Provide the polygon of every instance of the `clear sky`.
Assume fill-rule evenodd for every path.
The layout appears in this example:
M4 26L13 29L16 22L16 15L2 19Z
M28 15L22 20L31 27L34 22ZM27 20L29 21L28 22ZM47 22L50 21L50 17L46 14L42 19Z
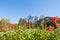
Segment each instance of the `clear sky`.
M5 17L9 18L12 24L13 23L17 23L21 17L24 18L25 18L30 15L31 15L35 16L33 15L39 16L43 14L45 16L56 16L60 17L60 0L0 0L0 18Z

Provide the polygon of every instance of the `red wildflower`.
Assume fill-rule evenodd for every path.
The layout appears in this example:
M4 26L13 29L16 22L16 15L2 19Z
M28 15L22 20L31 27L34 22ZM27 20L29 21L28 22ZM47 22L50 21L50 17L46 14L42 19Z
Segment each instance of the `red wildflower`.
M6 30L8 29L5 28L0 28L5 31Z
M6 31L8 29L4 28L0 28L1 31Z
M10 26L12 29L16 29L16 25L14 24L7 24L9 28Z
M49 25L48 30L49 32L53 32L54 31L54 27L50 26Z
M60 24L57 24L57 28L60 28Z
M51 22L57 22L58 21L58 17L57 16L52 18L51 17Z

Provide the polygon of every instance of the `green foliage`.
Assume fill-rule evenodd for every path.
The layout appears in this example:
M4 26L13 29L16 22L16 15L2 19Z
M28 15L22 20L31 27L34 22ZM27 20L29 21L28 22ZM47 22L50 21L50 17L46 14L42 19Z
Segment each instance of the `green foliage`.
M20 19L18 24L21 25L23 25L27 23L26 20L27 19L21 19L23 18Z
M7 18L2 18L0 21L4 23L10 23L9 19Z
M10 23L10 20L7 18L2 18L0 21L0 27L6 27L6 24Z
M60 38L60 30L59 32L60 29L53 32L48 32L47 30L43 30L36 28L38 29L28 29L24 28L26 29L23 28L22 29L18 29L13 31L1 32L0 35L0 40L59 40Z

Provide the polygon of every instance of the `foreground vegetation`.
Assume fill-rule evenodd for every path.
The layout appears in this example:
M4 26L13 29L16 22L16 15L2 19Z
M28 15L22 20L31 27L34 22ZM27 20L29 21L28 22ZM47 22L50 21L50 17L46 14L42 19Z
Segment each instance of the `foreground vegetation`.
M60 40L60 30L59 32L60 29L57 30L57 29L53 32L48 32L48 31L44 29L45 30L38 29L40 28L33 29L21 28L11 31L3 32L0 33L0 40Z
M28 22L24 19L20 19L18 23L19 24L13 24L8 21L10 20L6 18L2 18L0 21L0 40L60 40L60 24L58 24L56 19L57 19L59 18L55 17L53 18L49 21L48 19L48 21L43 19L38 22L40 23L34 22L29 22L29 19Z

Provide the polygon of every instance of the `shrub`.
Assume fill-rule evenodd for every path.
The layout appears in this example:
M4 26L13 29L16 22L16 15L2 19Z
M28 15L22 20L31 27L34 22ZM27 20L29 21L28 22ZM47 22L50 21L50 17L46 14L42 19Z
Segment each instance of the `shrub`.
M60 30L59 32L60 29L53 32L48 32L47 30L35 29L28 29L24 28L26 29L22 28L24 29L19 29L11 31L7 31L7 32L0 33L0 40L59 40L60 38Z

